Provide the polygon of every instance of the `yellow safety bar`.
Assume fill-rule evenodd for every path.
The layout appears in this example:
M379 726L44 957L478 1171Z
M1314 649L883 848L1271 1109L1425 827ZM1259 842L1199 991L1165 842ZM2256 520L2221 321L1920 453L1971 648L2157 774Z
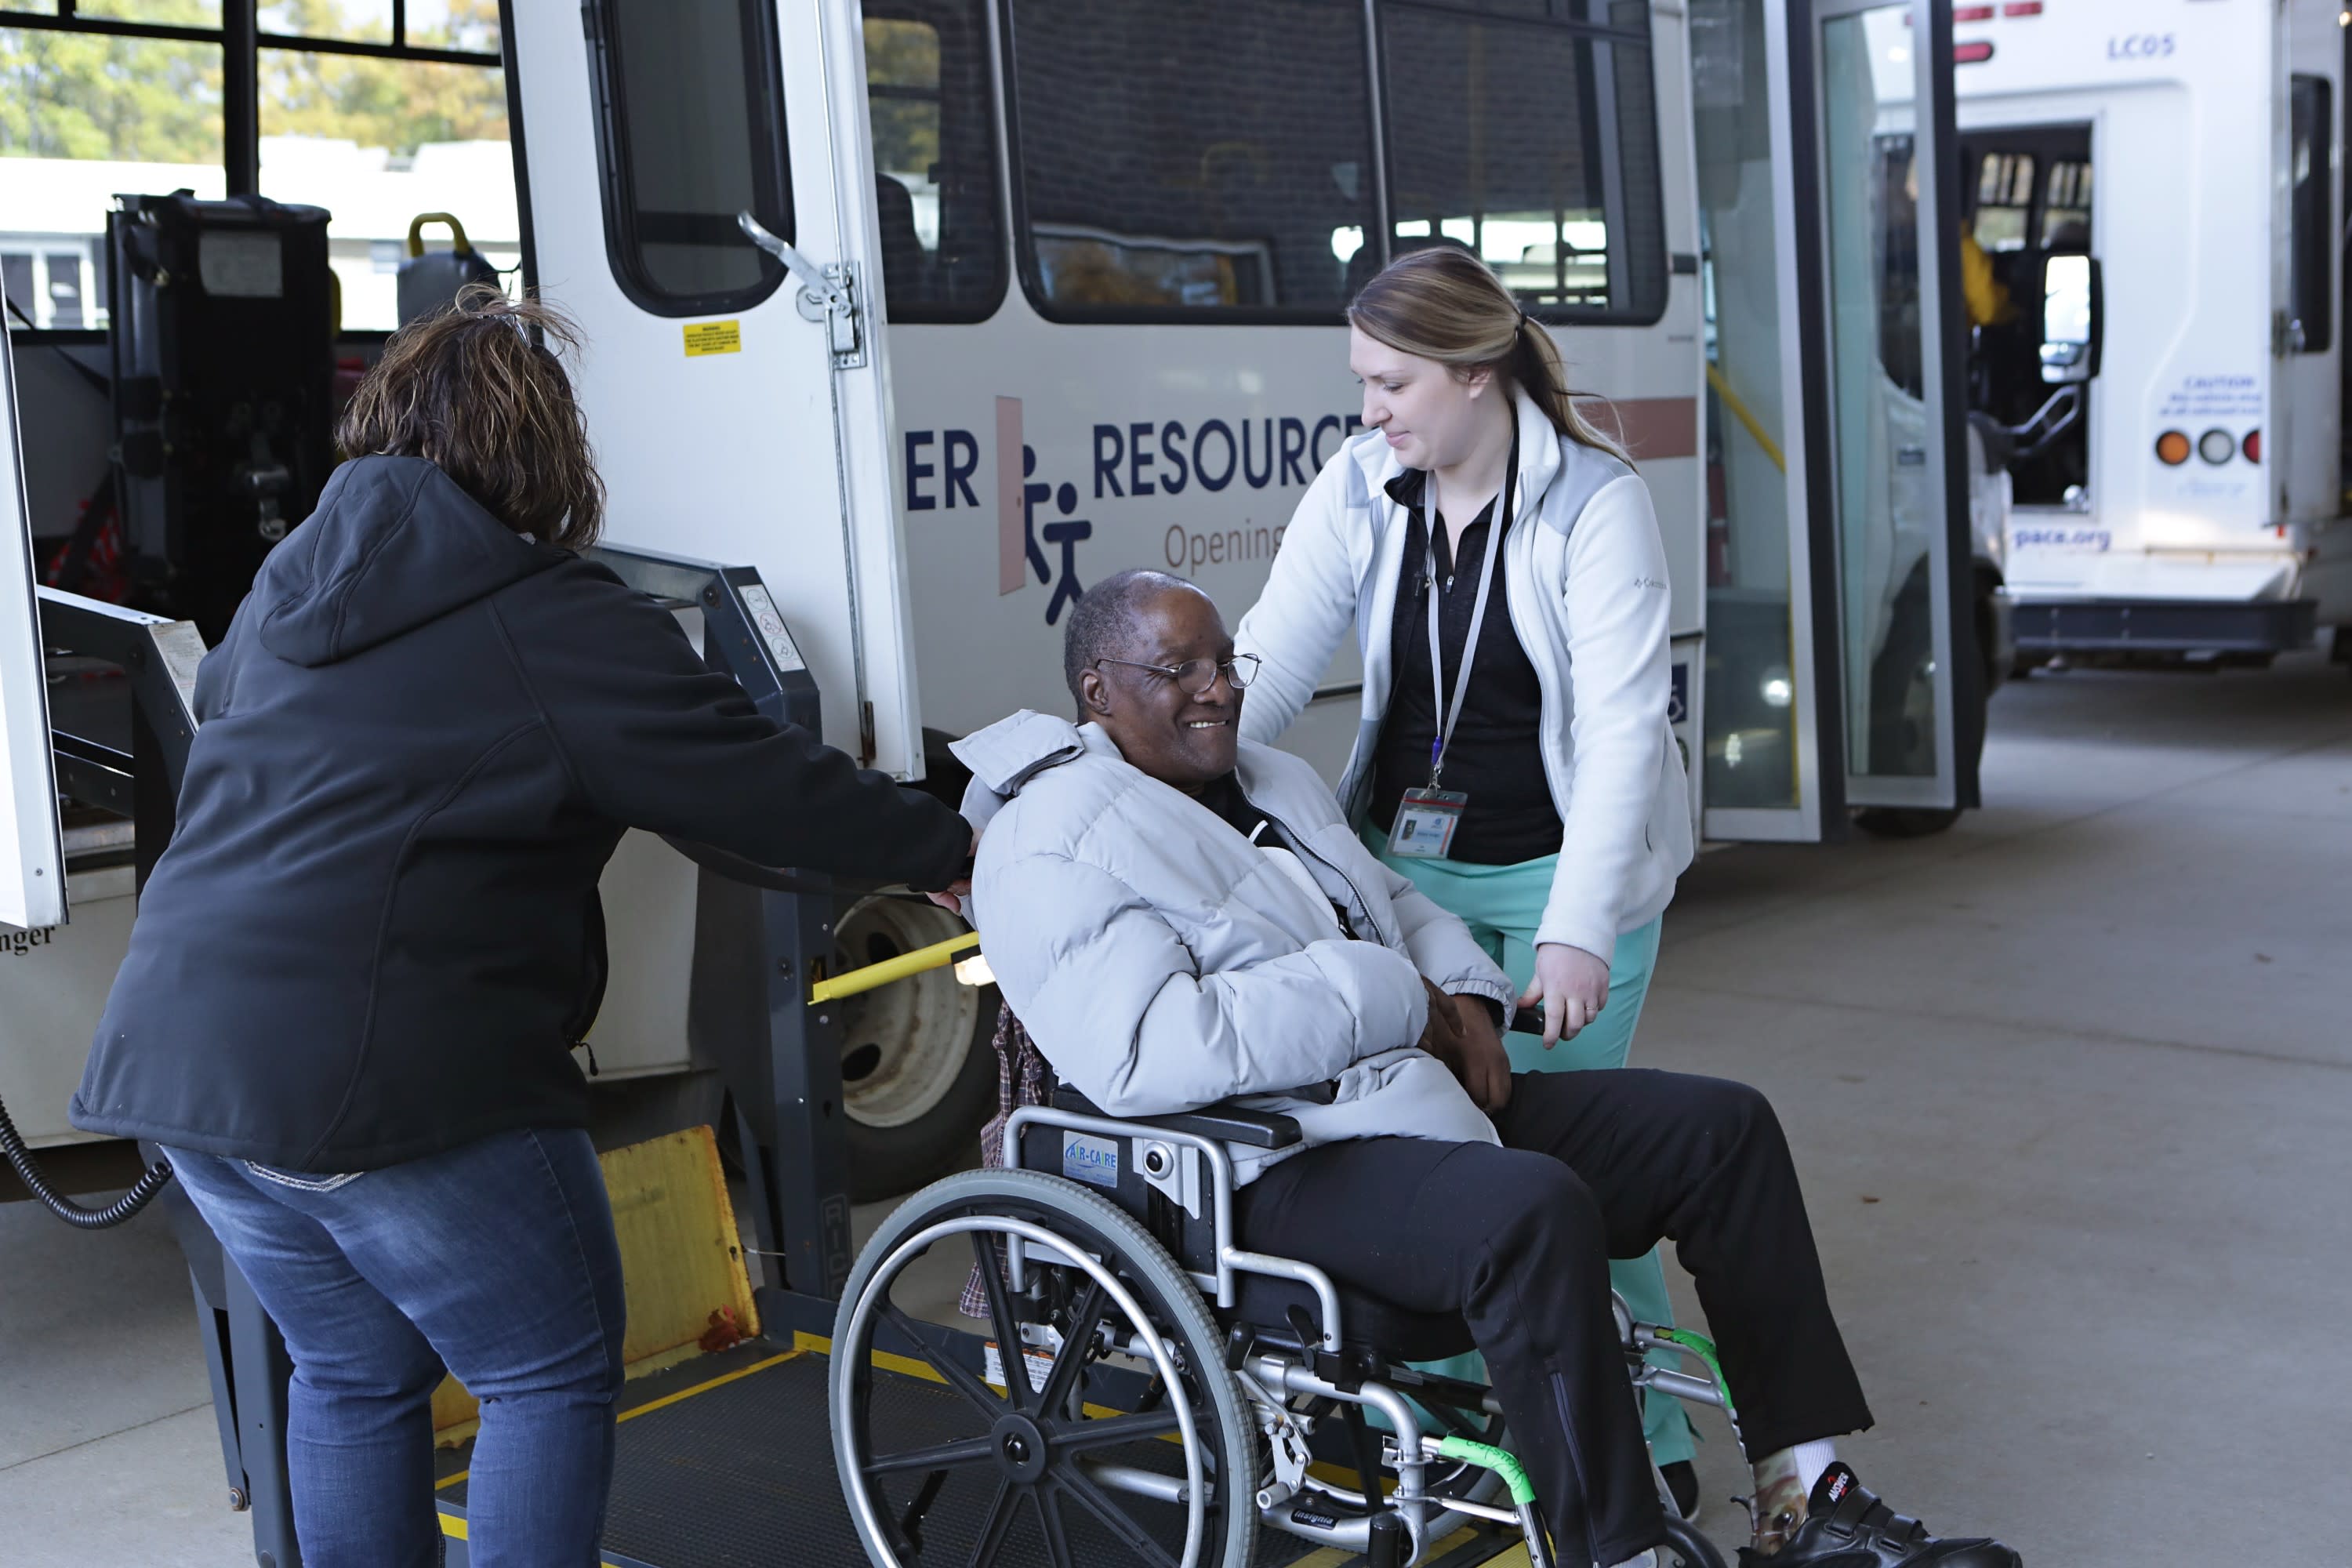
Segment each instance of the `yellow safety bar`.
M1783 452L1716 365L1710 363L1706 368L1706 380L1718 396L1780 471L1786 474L1787 467Z
M961 935L816 982L810 989L810 1005L816 1005L874 989L889 983L950 963L959 952L979 946L978 933L968 931Z

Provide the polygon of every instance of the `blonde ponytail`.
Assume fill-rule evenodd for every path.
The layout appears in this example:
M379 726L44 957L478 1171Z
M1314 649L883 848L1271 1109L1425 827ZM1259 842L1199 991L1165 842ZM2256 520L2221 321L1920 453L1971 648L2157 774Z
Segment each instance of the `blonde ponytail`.
M1490 368L1506 383L1526 392L1563 437L1631 463L1622 446L1592 425L1578 407L1557 345L1544 326L1525 314L1507 287L1483 260L1465 247L1442 243L1401 254L1363 287L1347 310L1349 322L1392 349L1445 364L1458 376Z

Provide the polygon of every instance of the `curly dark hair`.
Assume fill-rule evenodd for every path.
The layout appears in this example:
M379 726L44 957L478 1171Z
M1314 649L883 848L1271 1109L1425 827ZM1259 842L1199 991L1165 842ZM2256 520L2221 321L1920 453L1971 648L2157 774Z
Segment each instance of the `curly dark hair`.
M464 290L450 308L405 326L389 341L382 358L362 380L338 424L336 440L343 458L377 455L420 457L435 464L509 529L575 552L595 542L604 518L604 492L580 406L553 345L577 353L583 341L578 328L563 312L541 300L512 300L490 284L476 284Z

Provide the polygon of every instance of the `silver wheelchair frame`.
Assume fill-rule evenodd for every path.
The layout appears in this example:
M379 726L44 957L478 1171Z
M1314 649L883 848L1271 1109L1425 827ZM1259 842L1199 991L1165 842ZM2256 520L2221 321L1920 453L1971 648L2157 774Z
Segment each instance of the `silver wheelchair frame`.
M1370 1408L1387 1420L1392 1434L1380 1444L1381 1463L1397 1473L1398 1486L1383 1500L1402 1523L1407 1538L1400 1564L1418 1563L1444 1531L1437 1528L1452 1513L1519 1530L1533 1568L1553 1568L1543 1521L1531 1502L1507 1508L1493 1500L1502 1485L1483 1483L1467 1497L1432 1491L1428 1469L1440 1460L1466 1458L1459 1447L1426 1434L1408 1395L1387 1382L1367 1377L1349 1388L1323 1376L1297 1356L1258 1348L1237 1371L1239 1382L1275 1458L1275 1477L1255 1492L1255 1512L1266 1528L1379 1560L1375 1520L1363 1495L1307 1474L1302 1416L1290 1406L1295 1398L1320 1398ZM1237 1307L1239 1276L1255 1275L1304 1284L1318 1302L1319 1349L1337 1356L1344 1345L1341 1294L1328 1272L1309 1264L1239 1247L1234 1214L1235 1185L1233 1160L1220 1138L1166 1126L1158 1119L1118 1119L1045 1105L1016 1107L1004 1128L1004 1167L1059 1177L1023 1164L1025 1131L1040 1128L1131 1142L1137 1168L1146 1183L1196 1221L1207 1218L1213 1227L1212 1270L1178 1266L1220 1310ZM1639 1363L1628 1374L1634 1385L1733 1413L1706 1341L1690 1333L1634 1321L1622 1298L1612 1298L1620 1339ZM1295 1500L1310 1492L1362 1513L1318 1524L1300 1519ZM1647 1352L1662 1349L1698 1358L1717 1375L1704 1378L1650 1364ZM1025 1289L1029 1245L1015 1235L1005 1244L1008 1282L1015 1293ZM1491 1389L1483 1402L1486 1414L1502 1414ZM1653 1467L1662 1499L1672 1501ZM1139 1478L1138 1489L1159 1491Z

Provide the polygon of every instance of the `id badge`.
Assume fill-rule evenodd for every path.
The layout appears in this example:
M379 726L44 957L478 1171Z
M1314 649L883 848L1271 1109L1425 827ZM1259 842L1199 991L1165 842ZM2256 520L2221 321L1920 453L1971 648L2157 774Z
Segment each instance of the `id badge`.
M1408 789L1401 799L1389 840L1389 853L1399 858L1445 858L1468 799L1466 793L1431 787Z

